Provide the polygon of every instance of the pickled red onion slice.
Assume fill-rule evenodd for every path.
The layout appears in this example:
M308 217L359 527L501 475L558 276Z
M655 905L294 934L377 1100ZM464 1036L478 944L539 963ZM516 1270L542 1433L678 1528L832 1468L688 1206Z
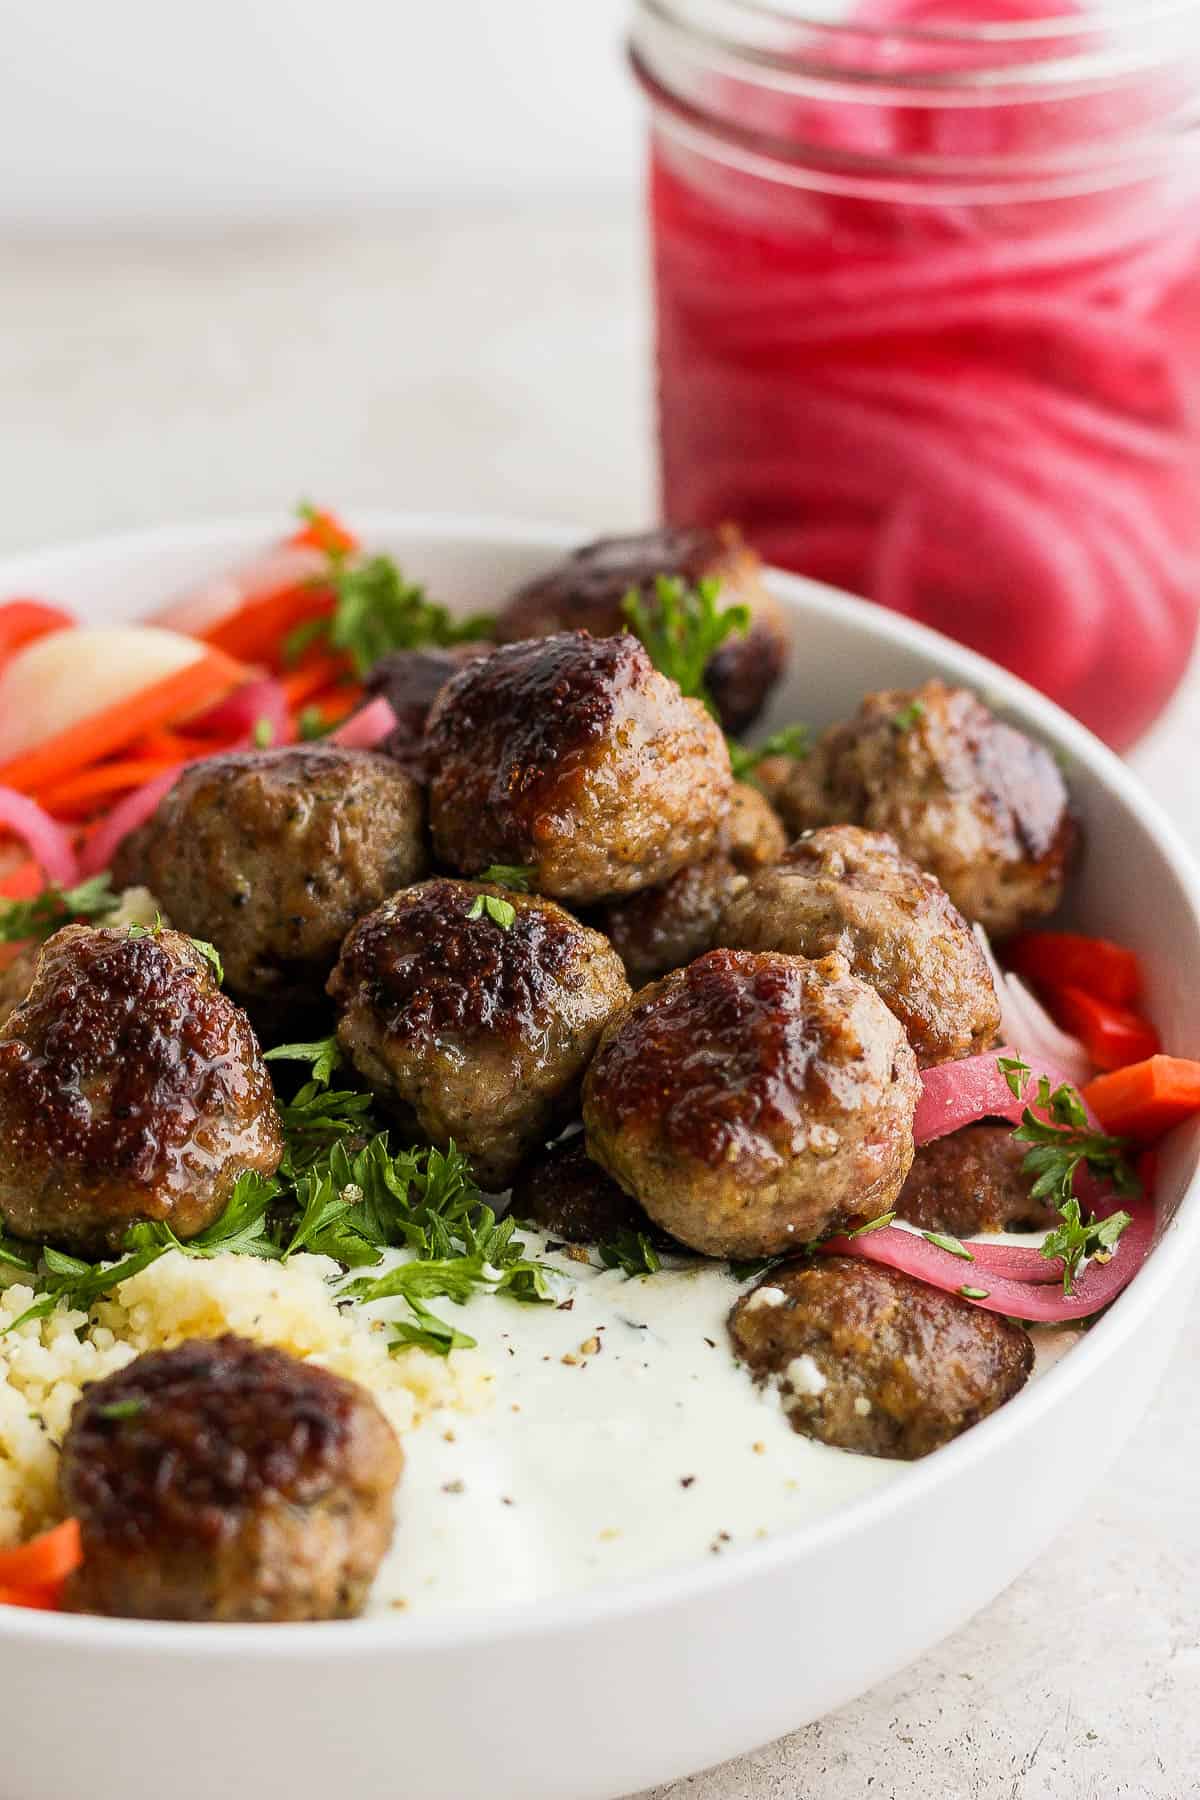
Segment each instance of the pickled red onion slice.
M373 748L398 727L398 721L395 712L387 700L379 696L349 718L325 740L349 748Z
M10 833L24 844L40 867L47 882L66 888L76 885L80 877L80 867L70 832L50 816L37 802L13 789L0 787L0 831Z
M1071 1296L1050 1284L1062 1277L1062 1263L1046 1258L1044 1265L1049 1277L1036 1283L997 1272L997 1257L1003 1246L989 1247L986 1261L983 1245L969 1245L975 1259L970 1263L908 1231L888 1226L862 1237L829 1239L818 1247L822 1254L843 1254L879 1262L908 1273L944 1291L960 1293L966 1287L981 1291L963 1296L973 1304L1034 1323L1060 1323L1089 1316L1107 1305L1129 1282L1145 1260L1153 1238L1155 1212L1149 1199L1121 1201L1132 1217L1108 1261L1093 1260L1076 1276ZM1097 1209L1099 1217L1119 1208L1114 1195L1113 1204Z
M1027 1247L969 1242L970 1261L936 1245L920 1234L890 1225L862 1235L836 1237L819 1244L821 1254L843 1254L883 1263L948 1292L959 1293L979 1306L1031 1322L1062 1322L1085 1317L1107 1305L1141 1267L1153 1239L1154 1209L1151 1197L1125 1198L1081 1168L1075 1176L1075 1190L1083 1207L1100 1219L1123 1209L1132 1217L1108 1260L1092 1259L1075 1278L1071 1295L1061 1293L1062 1262ZM1013 1094L998 1061L1013 1052L1000 1050L926 1070L913 1129L918 1147L985 1118L1001 1118L1018 1125L1026 1105L1045 1117L1035 1102L1036 1082L1044 1074L1054 1088L1069 1079L1062 1070L1035 1060L1021 1100ZM1089 1126L1100 1128L1085 1103Z
M272 679L262 679L246 683L200 717L189 722L188 730L202 736L212 736L243 741L246 748L253 746L258 728L264 724L270 728L269 745L281 745L290 742L294 732L285 693L280 683Z
M98 874L110 867L114 854L123 840L153 816L161 800L173 786L186 765L182 764L177 768L166 771L127 796L108 813L79 855L79 875L83 879Z
M1035 1102L1037 1078L1045 1075L1054 1089L1063 1084L1075 1085L1065 1070L1039 1060L1032 1063L1033 1077L1025 1083L1025 1098L1017 1099L999 1065L1000 1059L1017 1059L1018 1051L1006 1046L963 1060L941 1064L922 1072L922 1093L917 1105L913 1130L915 1143L919 1147L983 1119L1001 1119L1019 1125L1026 1106L1041 1114ZM1090 1128L1099 1131L1101 1127L1084 1102Z

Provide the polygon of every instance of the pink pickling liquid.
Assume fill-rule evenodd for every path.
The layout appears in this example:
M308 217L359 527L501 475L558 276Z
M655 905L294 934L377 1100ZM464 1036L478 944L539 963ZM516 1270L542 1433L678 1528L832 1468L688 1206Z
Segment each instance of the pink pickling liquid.
M1089 193L948 203L819 191L711 157L658 133L650 167L657 289L663 507L672 523L739 521L767 559L850 589L955 636L1031 680L1119 748L1134 740L1164 706L1189 660L1200 596L1200 191L1160 172ZM1020 157L1104 139L1159 103L1153 76L1142 87L1018 105L913 108L754 96L754 129L869 156ZM889 0L860 9L860 23L887 26L1062 15L1062 1ZM897 67L901 50L885 37L850 45L857 66Z

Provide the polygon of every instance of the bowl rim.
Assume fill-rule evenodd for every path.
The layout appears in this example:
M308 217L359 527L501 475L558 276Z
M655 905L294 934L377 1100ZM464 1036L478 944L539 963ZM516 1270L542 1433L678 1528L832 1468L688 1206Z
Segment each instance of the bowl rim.
M889 1483L824 1518L783 1531L725 1557L698 1560L624 1580L524 1603L457 1609L426 1617L299 1623L265 1632L259 1625L142 1621L0 1607L0 1640L156 1656L164 1652L222 1658L245 1653L305 1659L314 1654L344 1658L423 1655L583 1629L711 1597L729 1587L803 1562L920 1505L925 1495L1029 1430L1103 1370L1135 1333L1147 1327L1171 1289L1189 1278L1200 1248L1200 1134L1193 1128L1192 1171L1172 1219L1144 1267L1076 1348L1005 1406ZM770 568L768 585L792 609L851 624L868 637L917 654L981 693L1089 771L1150 836L1185 894L1200 943L1200 868L1173 822L1128 767L1084 726L1017 676L928 627L809 578ZM252 514L90 536L0 556L0 588L54 579L57 568L171 552L222 550L234 541L271 543L278 537L279 515ZM338 512L367 538L442 537L453 543L559 553L598 535L585 527L492 516L345 506Z

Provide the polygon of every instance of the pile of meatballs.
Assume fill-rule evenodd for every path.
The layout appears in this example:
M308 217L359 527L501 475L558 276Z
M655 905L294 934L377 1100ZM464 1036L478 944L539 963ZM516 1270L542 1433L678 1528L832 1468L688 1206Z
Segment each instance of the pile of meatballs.
M320 744L220 755L186 768L151 820L120 847L113 884L149 888L173 928L151 934L69 925L24 970L0 1030L0 1216L11 1233L91 1256L114 1252L137 1220L165 1221L186 1240L220 1215L242 1170L274 1171L284 1150L262 1047L334 1030L348 1062L405 1139L461 1148L485 1191L511 1191L513 1213L559 1242L602 1243L631 1227L665 1248L722 1259L784 1258L732 1308L731 1343L757 1379L776 1385L795 1430L856 1452L912 1459L935 1449L1012 1396L1031 1370L1031 1340L1019 1326L875 1263L803 1254L811 1240L892 1209L922 1228L960 1233L1043 1223L1007 1127L977 1124L913 1155L921 1069L986 1050L999 1034L999 1005L975 922L997 940L1055 909L1077 833L1057 763L968 692L941 684L870 694L803 757L765 760L750 783L734 780L725 734L752 726L788 658L787 627L748 547L729 529L606 540L578 552L510 598L491 645L392 654L369 683L392 702L397 729L373 752ZM85 1557L71 1599L80 1608L150 1617L281 1619L344 1616L359 1608L387 1543L401 1451L368 1395L278 1353L229 1339L144 1357L84 1394L63 1451L64 1503L82 1522ZM660 574L721 579L723 602L749 606L751 627L719 648L706 673L712 711L660 672L623 624L621 599L634 587L652 604ZM192 939L217 946L224 988Z

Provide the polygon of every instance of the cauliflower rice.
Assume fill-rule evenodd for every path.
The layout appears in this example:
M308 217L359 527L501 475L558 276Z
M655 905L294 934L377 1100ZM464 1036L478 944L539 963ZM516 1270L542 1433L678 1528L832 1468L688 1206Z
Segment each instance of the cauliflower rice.
M83 1387L122 1368L144 1351L171 1348L188 1338L218 1336L228 1330L326 1367L367 1387L401 1435L438 1407L473 1411L490 1402L493 1377L480 1353L462 1349L442 1358L415 1347L390 1355L387 1323L379 1308L339 1307L328 1282L342 1271L328 1259L300 1254L285 1265L234 1253L203 1260L173 1250L96 1303L89 1314L62 1309L0 1336L0 1546L15 1543L62 1518L57 1485L60 1446ZM36 1294L19 1281L0 1292L0 1331L30 1306Z

